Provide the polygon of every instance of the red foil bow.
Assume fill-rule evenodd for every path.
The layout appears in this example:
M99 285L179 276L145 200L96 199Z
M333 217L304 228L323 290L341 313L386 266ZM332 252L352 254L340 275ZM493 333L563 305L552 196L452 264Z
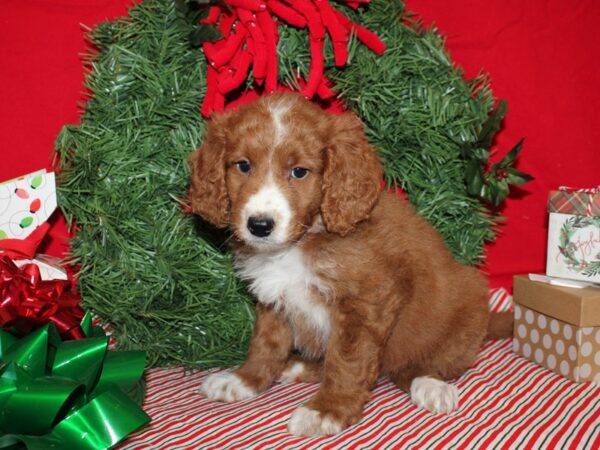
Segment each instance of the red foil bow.
M26 265L21 268L17 267L9 257L3 255L0 259L0 327L24 335L49 322L54 323L63 339L80 339L85 337L80 325L81 320L84 315L84 311L79 305L80 300L78 295L71 290L72 286L70 281L64 280L42 280L37 266L33 264Z

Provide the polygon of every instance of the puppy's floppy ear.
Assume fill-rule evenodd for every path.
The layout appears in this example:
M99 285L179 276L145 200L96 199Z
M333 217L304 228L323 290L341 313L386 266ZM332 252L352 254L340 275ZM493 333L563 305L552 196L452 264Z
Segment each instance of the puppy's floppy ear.
M343 236L355 230L356 224L368 218L380 194L380 183L383 173L380 160L374 148L369 145L365 137L362 123L353 113L346 113L340 116L332 116L333 123L330 143L325 150L325 155L323 181L323 196L321 206L321 212L327 230Z
M188 161L191 171L191 181L190 192L191 204L193 212L217 227L222 228L228 227L229 219L230 200L227 193L225 181L225 154L226 144L225 139L226 115L216 116L208 123L208 127L205 133L203 145L189 156Z

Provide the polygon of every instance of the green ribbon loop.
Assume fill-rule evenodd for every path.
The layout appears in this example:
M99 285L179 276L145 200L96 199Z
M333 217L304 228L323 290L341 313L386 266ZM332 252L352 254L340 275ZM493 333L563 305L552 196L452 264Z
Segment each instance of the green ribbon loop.
M132 399L139 397L139 388L145 364L145 353L132 351L122 352L108 352L108 339L99 327L93 327L87 314L81 326L89 338L62 342L54 326L50 323L21 339L17 339L6 331L0 330L0 433L5 434L0 440L0 450L35 450L48 449L93 450L108 449L119 442L130 433L148 423L150 419Z
M108 342L108 338L90 338L82 340L64 342L57 350L55 359L52 369L52 375L58 377L65 377L75 379L86 386L86 393L89 394L95 386L100 376L105 358Z
M60 417L60 413L79 398L85 392L77 383L67 379L59 379L47 377L34 379L24 385L22 389L17 388L5 403L4 408L0 416L0 426L3 431L36 435L42 435L48 433L53 425Z
M95 391L99 393L113 386L117 387L124 392L130 391L136 384L139 379L138 373L143 373L145 362L145 356L142 352L132 351L120 351L118 352L112 352L107 354L101 376L96 386Z

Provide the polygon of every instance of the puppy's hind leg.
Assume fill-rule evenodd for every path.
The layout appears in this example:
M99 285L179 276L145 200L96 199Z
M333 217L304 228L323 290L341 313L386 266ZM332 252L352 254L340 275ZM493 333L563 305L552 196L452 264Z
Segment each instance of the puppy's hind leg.
M284 383L302 382L309 383L317 383L321 381L323 365L322 361L310 360L297 355L293 355L289 359L282 373L277 381Z
M408 369L390 376L393 382L401 389L408 392L413 403L417 406L428 410L433 413L444 413L449 414L458 408L459 398L458 389L453 385L448 383L432 371Z

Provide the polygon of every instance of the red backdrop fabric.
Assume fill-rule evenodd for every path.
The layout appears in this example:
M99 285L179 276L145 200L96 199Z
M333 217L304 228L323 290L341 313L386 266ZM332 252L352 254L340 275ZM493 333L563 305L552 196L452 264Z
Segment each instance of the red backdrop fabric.
M600 3L593 0L527 0L453 0L408 0L408 8L418 14L429 27L433 22L447 39L447 45L456 64L463 67L467 76L472 77L482 71L489 74L495 96L508 100L509 112L495 146L501 155L524 136L526 140L519 167L537 178L508 200L502 212L507 218L496 241L487 248L488 262L486 268L490 274L491 286L512 287L511 276L516 273L544 271L547 220L545 208L548 191L562 185L586 188L600 184L600 156L595 144L600 140L598 113L600 105L600 52L597 47L600 37L597 24L600 20ZM2 54L0 65L0 181L50 166L54 140L62 125L77 122L80 112L79 102L83 101L83 69L80 56L85 50L83 23L88 26L125 14L131 2L122 0L4 0L0 6L0 47ZM64 220L55 217L45 251L58 257L69 248Z

